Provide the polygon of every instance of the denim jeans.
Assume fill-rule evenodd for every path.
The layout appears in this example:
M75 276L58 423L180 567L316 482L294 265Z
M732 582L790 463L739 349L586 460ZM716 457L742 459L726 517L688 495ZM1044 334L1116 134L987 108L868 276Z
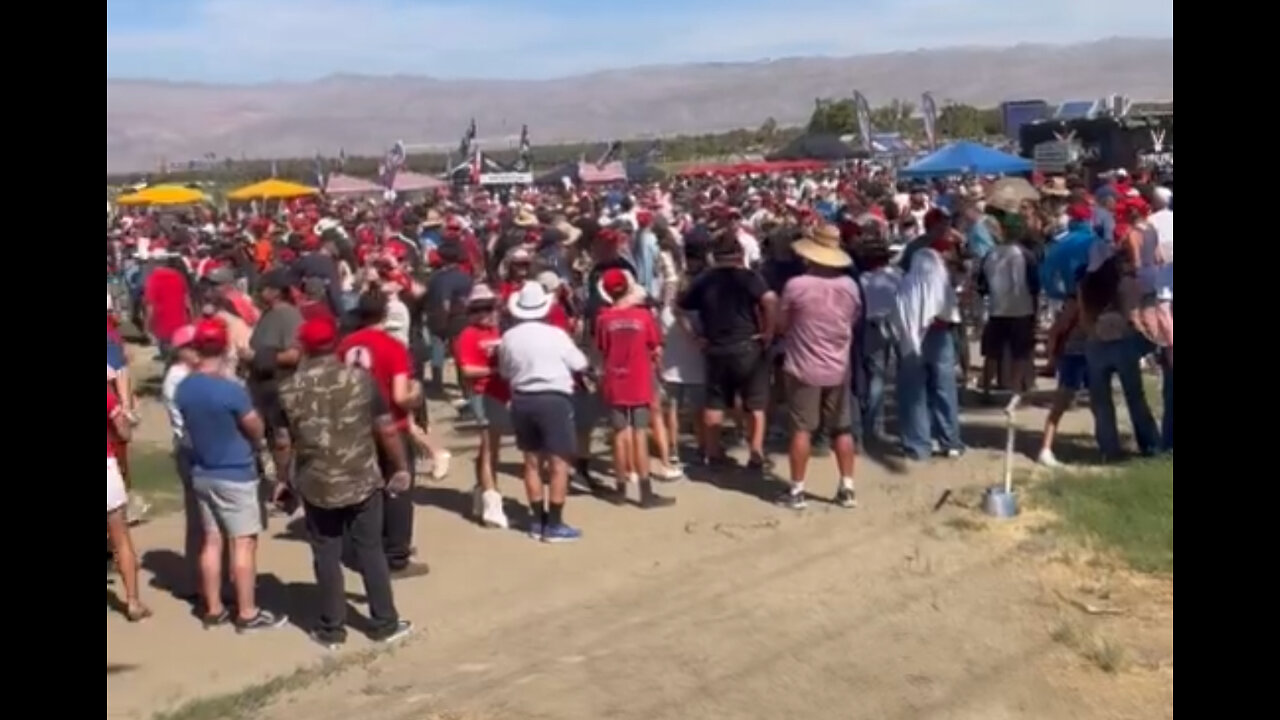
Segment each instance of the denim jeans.
M388 493L379 506L382 511L383 518L380 527L386 559L392 571L397 571L407 566L411 560L413 552L414 505L412 499L412 481L410 490L393 496ZM400 436L406 459L408 472L411 478L415 477L415 445L407 431L401 431ZM378 454L379 468L384 478L389 479L393 473L392 460L379 449Z
M340 508L321 508L304 502L305 520L313 552L314 567L320 598L320 614L318 631L325 637L344 637L347 608L342 563L345 543L349 542L363 583L375 632L393 629L399 618L394 604L388 562L383 552L382 537L385 499L382 492L375 492L360 503Z
M1086 344L1085 352L1088 365L1090 404L1095 422L1095 434L1099 449L1104 456L1115 457L1122 453L1112 389L1112 377L1118 376L1134 430L1135 440L1141 453L1151 455L1158 449L1159 438L1156 424L1146 399L1141 374L1140 361L1144 351L1145 340L1137 336L1132 336L1112 341L1091 341Z
M1161 424L1162 447L1166 451L1172 451L1174 446L1173 427L1173 383L1173 367L1168 355L1168 351L1161 352L1163 414Z
M863 437L869 440L884 436L884 396L887 372L891 356L894 352L892 343L889 336L890 330L885 324L868 322L863 337L862 359L864 386L862 421Z
M921 355L900 357L897 384L899 427L904 452L912 459L926 459L932 455L932 439L936 439L943 451L963 450L959 435L958 404L958 388L956 380L957 358L955 335L950 327L930 327L924 336Z

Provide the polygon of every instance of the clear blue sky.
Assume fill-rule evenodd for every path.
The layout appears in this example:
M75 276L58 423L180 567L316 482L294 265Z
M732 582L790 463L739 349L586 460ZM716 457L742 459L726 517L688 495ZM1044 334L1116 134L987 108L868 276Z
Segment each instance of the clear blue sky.
M433 75L439 77L542 78L645 64L699 61L745 61L799 55L847 55L963 45L1009 45L1021 42L1076 42L1114 36L1173 37L1173 0L1068 0L1056 3L1021 0L646 0L637 3L581 0L107 0L107 75L117 77L234 82L311 79L334 73Z

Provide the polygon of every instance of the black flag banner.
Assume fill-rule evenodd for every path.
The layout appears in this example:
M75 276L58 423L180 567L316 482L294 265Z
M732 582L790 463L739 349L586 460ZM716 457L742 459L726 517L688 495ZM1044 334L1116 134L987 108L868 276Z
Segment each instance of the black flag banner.
M474 116L470 122L461 139L459 149L459 153L464 161L470 157L473 145L477 135L477 125Z
M620 140L614 140L607 148L603 155L595 163L598 168L602 168L609 163L619 159L624 146Z
M520 172L528 172L531 166L531 154L532 150L529 135L528 124L522 125L522 127L519 145L518 158L514 169Z

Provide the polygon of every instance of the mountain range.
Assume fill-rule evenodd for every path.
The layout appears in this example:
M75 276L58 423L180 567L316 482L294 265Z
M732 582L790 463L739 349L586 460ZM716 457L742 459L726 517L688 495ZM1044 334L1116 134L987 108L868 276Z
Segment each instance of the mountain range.
M550 80L449 80L427 77L334 75L313 82L224 85L107 78L107 172L137 171L208 156L241 158L335 156L341 148L351 155L381 154L396 140L442 148L454 147L471 117L476 118L481 146L509 148L526 122L534 145L598 139L653 137L759 126L767 117L784 126L805 123L817 98L847 97L857 88L875 105L900 97L915 102L927 90L939 100L989 106L1008 100L1038 98L1054 102L1120 93L1139 100L1173 99L1173 40L1116 38L1075 45L1018 45L1005 48L963 47L847 57L793 57L754 62L659 65L604 71Z

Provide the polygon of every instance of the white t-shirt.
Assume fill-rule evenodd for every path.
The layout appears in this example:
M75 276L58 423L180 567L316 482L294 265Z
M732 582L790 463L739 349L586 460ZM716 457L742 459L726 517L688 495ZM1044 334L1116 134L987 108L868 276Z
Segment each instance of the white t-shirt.
M755 268L762 259L760 243L753 235L740 229L737 233L737 238L743 250L744 260L744 266L748 268Z
M397 297L388 298L386 317L382 328L389 334L408 348L410 340L410 326L411 320L410 313L406 305Z
M1163 300L1172 300L1173 296L1173 211L1168 209L1162 209L1151 214L1148 219L1150 226L1155 229L1158 239L1159 249L1164 261L1163 265L1159 266L1156 287L1158 297Z
M1034 299L1031 294L1027 278L1028 258L1027 252L1019 245L1015 243L998 245L984 257L982 266L990 297L990 317L1025 317L1034 314Z
M177 389L181 382L191 374L191 370L185 363L177 362L169 367L162 380L162 400L169 418L173 438L176 443L183 443L185 435L182 416L174 401Z
M680 323L672 306L662 307L659 318L664 340L662 359L661 379L665 382L696 385L706 384L705 362L703 354L695 340Z

